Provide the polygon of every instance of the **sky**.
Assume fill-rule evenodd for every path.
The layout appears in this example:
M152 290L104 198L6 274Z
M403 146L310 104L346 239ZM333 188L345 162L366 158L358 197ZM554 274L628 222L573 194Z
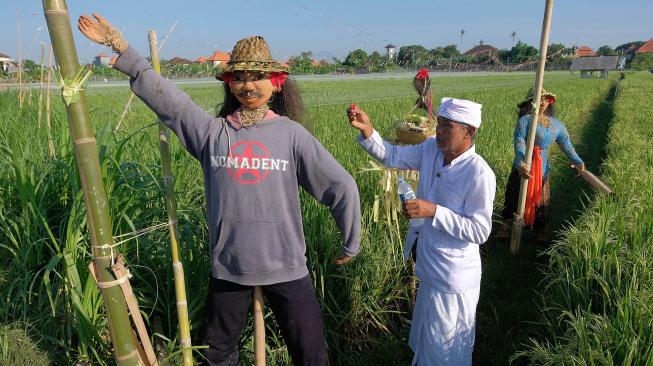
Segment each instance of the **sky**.
M390 43L398 47L419 44L429 49L455 43L463 52L482 42L500 48L509 48L513 46L512 32L516 32L515 39L539 47L545 0L539 0L457 0L453 1L341 0L320 1L312 0L234 0L230 1L208 0L159 1L145 0L67 0L80 62L88 63L100 52L109 53L109 49L86 40L76 28L76 18L83 13L98 12L122 31L129 43L144 54L148 54L147 31L157 30L160 42L170 34L160 53L161 58L168 59L177 56L193 60L200 56L209 56L216 50L230 52L237 40L252 35L260 35L266 38L276 59L285 60L304 51L312 51L316 59L344 58L350 51L360 48L369 53L376 51L385 53L384 47ZM603 45L615 47L626 42L653 39L653 0L608 1L604 0L559 0L554 2L550 38L550 42L568 45L587 45L595 49ZM22 58L38 61L41 56L41 43L50 44L41 1L29 0L0 0L0 52L17 59L19 37ZM21 24L18 36L17 18Z

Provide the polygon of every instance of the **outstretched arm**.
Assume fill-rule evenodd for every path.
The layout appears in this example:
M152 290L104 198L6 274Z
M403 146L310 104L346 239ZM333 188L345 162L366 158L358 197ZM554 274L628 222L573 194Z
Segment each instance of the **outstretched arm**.
M422 144L409 146L396 146L384 141L378 133L374 129L371 121L366 113L354 104L347 110L347 113L351 126L362 132L358 139L359 144L372 156L386 166L393 168L418 170L421 164L422 150Z
M164 123L176 133L184 147L196 158L200 158L203 147L206 143L213 118L201 108L195 104L187 94L153 70L147 61L134 49L128 45L118 30L106 21L101 15L94 13L95 20L86 15L79 16L78 28L88 39L97 43L109 46L120 55L115 63L114 68L121 71L130 76L131 89Z

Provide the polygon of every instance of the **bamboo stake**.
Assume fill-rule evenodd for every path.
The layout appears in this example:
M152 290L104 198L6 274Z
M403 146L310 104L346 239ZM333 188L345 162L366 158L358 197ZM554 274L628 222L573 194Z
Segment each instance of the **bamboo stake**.
M51 128L51 109L50 105L51 97L51 82L52 64L53 52L52 45L50 45L49 50L48 63L47 86L46 99L45 118L47 133L49 152L51 157L56 157Z
M22 60L20 40L20 21L19 10L20 9L16 8L16 13L17 35L17 42L18 64L18 77L19 91L18 95L19 103L19 110L22 110L23 100L23 94L22 71Z
M40 68L41 66L40 73L40 84L39 91L38 108L37 123L37 127L39 130L41 126L42 112L43 106L42 108L43 90L44 74L45 52L45 44L41 42L41 61Z
M114 242L112 235L112 225L109 213L108 204L99 162L97 145L92 129L86 96L84 90L78 90L79 100L67 103L66 107L71 135L73 141L77 167L84 195L89 233L92 245L93 262L99 283L119 282L125 280L124 278L117 281L110 269ZM139 356L124 297L119 284L101 289L107 316L110 335L113 342L116 364L120 366L136 366L143 362ZM65 80L74 78L80 67L73 38L69 16L65 0L43 0L44 12L61 77Z
M117 132L121 125L129 110L134 97L135 96L133 92L130 92L130 96L126 104L125 105L120 117L114 128L113 132ZM171 35L175 28L178 22L176 19L171 28L164 38L164 39L162 43L158 48L159 52L161 50L170 35Z
M253 310L255 333L255 366L266 366L265 341L265 328L263 311L264 307L262 290L260 286L255 286L254 291L254 299Z
M532 156L537 125L537 120L539 116L541 93L543 83L549 34L553 0L546 0L544 16L541 35L540 48L540 55L536 77L531 118L531 122L526 144L525 161L525 165L530 169L532 161ZM514 255L518 254L521 241L522 230L524 223L524 212L525 208L528 183L528 179L522 177L520 181L520 190L517 211L514 218L511 236L510 247L511 253Z
M176 199L174 191L174 178L172 174L169 139L170 137L170 131L163 122L159 121L159 147L161 158L162 171L165 188L165 203L168 217L171 248L171 253L175 286L175 291L177 303L178 321L180 336L180 345L182 349L183 366L193 366L192 347L190 335L190 327L183 267L182 263L179 258L178 240L179 242L178 228L176 210ZM153 68L157 73L161 73L159 56L157 44L157 36L155 31L150 30L148 34L151 58Z

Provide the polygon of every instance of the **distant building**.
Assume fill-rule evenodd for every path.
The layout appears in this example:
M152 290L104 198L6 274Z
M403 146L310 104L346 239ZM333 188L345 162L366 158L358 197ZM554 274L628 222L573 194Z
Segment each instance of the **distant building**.
M17 65L16 61L12 59L7 55L0 53L0 69L5 72L8 72L10 68L14 68L18 66Z
M389 44L385 46L387 53L386 53L388 60L393 60L396 56L396 46L392 45L393 44Z
M108 64L109 67L113 67L117 60L117 56L112 56Z
M607 78L609 70L610 71L616 70L619 62L619 56L586 56L584 57L579 57L573 60L570 69L572 71L580 71L580 78L590 78L595 77L596 72L600 78Z
M207 62L207 57L199 56L201 57L199 57L193 61L196 63L198 63L202 64Z
M96 66L104 67L108 67L111 60L110 56L103 53L98 54L100 55L95 56L93 63Z
M649 53L653 53L653 39L651 39L645 43L635 51L636 54Z
M593 51L590 47L586 46L580 46L580 47L576 49L575 57L588 57L597 56L596 52Z
M192 61L179 57L175 57L169 60L170 65L171 64L177 64L188 65L193 63Z
M214 67L222 64L226 64L229 60L230 58L230 54L225 52L215 51L211 56L207 58L207 62L210 62Z
M476 57L493 55L499 52L497 48L490 45L488 45L482 44L484 45L480 45L476 46L462 54L465 56Z

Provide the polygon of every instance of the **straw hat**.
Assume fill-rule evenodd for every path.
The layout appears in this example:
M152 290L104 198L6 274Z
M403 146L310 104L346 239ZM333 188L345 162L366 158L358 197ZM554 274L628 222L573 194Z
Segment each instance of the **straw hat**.
M226 68L223 72L246 71L279 72L289 73L290 71L288 67L281 64L273 59L267 43L263 37L259 36L252 36L239 40L236 44L233 49Z
M528 92L526 97L523 101L518 104L518 106L522 106L526 103L531 103L534 97L534 91L532 87L531 87ZM547 91L543 88L541 90L541 98L547 97L551 97L555 102L556 98L556 95L552 93Z

